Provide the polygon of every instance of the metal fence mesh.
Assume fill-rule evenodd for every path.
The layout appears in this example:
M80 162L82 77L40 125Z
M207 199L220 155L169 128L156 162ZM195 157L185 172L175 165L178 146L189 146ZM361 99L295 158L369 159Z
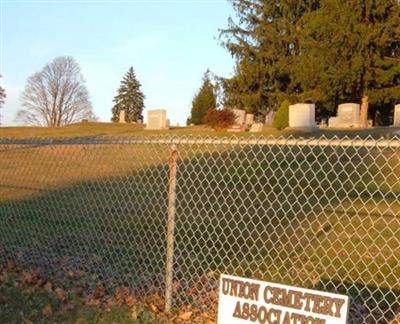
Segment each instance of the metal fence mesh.
M98 278L114 288L126 284L139 296L155 291L165 294L166 262L173 261L171 287L167 284L173 306L191 305L209 312L216 313L218 280L220 272L349 295L351 299L350 323L390 323L400 312L400 139L384 140L365 139L223 138L186 137L182 138L111 138L75 140L0 140L0 255L4 262L11 257L22 265L44 269L53 276L67 269L80 269L91 276L93 284ZM167 219L174 215L173 259L167 259ZM176 166L174 207L171 211L171 167ZM170 159L173 146L177 151L177 160Z

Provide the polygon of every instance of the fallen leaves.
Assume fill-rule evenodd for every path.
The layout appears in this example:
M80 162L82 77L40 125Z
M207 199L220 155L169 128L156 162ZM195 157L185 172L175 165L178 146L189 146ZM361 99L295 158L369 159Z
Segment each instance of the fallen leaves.
M138 299L128 287L119 287L111 292L100 279L89 273L84 273L79 271L69 270L61 273L61 276L52 277L52 282L40 273L38 269L20 271L13 261L9 261L8 264L0 274L0 279L6 281L11 275L16 284L16 289L20 289L29 294L47 294L46 300L37 306L36 315L29 314L23 318L30 324L29 320L33 320L32 316L38 316L47 317L48 321L59 314L66 314L74 310L77 304L81 307L94 307L96 312L109 312L116 309L126 314L132 320L143 322L182 323L198 323L215 324L213 311L207 314L205 307L194 308L184 307L169 313L164 313L165 302L163 294L154 293ZM201 297L214 299L213 290L209 290ZM194 288L181 285L176 285L177 289L186 291ZM92 281L80 280L90 277ZM201 299L197 300L202 303Z
M61 302L65 302L67 299L67 295L65 291L61 288L56 288L54 291L57 297Z
M82 277L84 273L82 272L84 271L75 270L77 271L69 270L66 273L66 277L70 279L78 279Z
M52 306L50 304L46 304L42 309L42 315L44 316L48 316L52 315L53 311L52 310Z
M188 321L191 317L193 313L194 312L189 311L184 313L183 313L179 315L179 319L183 320L184 321Z
M127 287L119 287L121 288L117 288L114 295L115 303L120 306L127 305L128 307L132 307L136 302L136 300Z
M36 270L27 271L23 271L20 277L20 281L22 285L29 286L30 286L42 283L41 277L39 271L35 269Z

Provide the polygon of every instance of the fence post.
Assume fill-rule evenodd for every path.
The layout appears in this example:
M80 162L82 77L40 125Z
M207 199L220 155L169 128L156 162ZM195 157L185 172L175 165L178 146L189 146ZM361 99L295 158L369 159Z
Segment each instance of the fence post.
M178 153L176 145L173 145L171 151L171 155L169 163L169 182L168 205L167 234L166 266L165 283L166 287L165 294L165 312L169 312L171 308L172 301L173 279L173 272L174 240L175 218L175 211L176 189L176 179L177 161Z

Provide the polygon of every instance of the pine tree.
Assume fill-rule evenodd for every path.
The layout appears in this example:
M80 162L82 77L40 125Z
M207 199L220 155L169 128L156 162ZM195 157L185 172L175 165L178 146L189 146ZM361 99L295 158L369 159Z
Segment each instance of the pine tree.
M369 103L377 107L392 106L400 97L400 5L396 0L321 0L320 9L304 16L298 31L301 47L301 53L295 65L296 78L301 85L300 98L324 103L330 110L334 110L337 104L348 101L361 103L361 119L364 125L367 125Z
M5 101L4 99L6 98L6 94L4 88L3 89L0 85L0 126L1 124L1 117L2 117L1 113L2 105L3 105ZM1 79L1 74L0 77Z
M254 0L230 0L238 16L238 24L231 19L227 29L222 30L221 35L224 40L223 44L236 60L236 72L233 78L222 80L225 93L225 105L235 106L256 114L264 114L271 109L277 109L281 102L295 94L297 84L293 78L292 70L294 58L300 54L296 29L296 25L305 14L318 9L319 0L284 0L276 1Z
M118 90L118 94L114 98L114 106L112 109L112 122L119 122L119 115L121 110L125 110L126 122L135 122L142 121L143 119L144 100L145 96L140 89L141 85L137 79L132 66L125 75Z
M215 109L217 104L216 94L215 93L215 87L212 83L210 79L210 72L207 70L203 77L203 82L201 87L198 92L195 96L192 102L191 116L188 120L188 124L192 123L196 125L203 124L203 119L209 109Z

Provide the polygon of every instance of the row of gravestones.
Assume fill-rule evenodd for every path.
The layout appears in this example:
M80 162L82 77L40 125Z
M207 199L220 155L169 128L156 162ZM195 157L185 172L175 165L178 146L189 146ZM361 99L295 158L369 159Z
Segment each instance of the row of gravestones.
M337 117L331 117L328 122L328 127L337 128L352 128L361 127L360 118L360 105L353 103L347 103L338 106ZM315 115L315 104L296 104L289 107L289 127L294 128L311 129L316 128ZM230 132L242 132L248 130L251 132L261 132L265 124L270 125L273 119L273 112L268 113L265 119L265 123L256 123L254 120L254 115L247 113L243 110L237 109L232 109L235 116L234 125L227 130ZM166 110L162 109L148 111L146 129L155 130L161 130L170 128ZM400 104L395 106L394 113L394 126L400 126ZM120 111L119 120L120 123L125 123L125 111Z
M158 130L169 129L169 121L167 118L167 114L166 110L162 109L158 109L156 110L152 110L148 111L147 116L147 120L146 129L154 130ZM121 110L119 114L119 123L126 123L126 119L125 112L124 110Z
M353 103L346 103L338 106L337 116L329 118L327 126L331 128L356 128L363 127L360 118L360 105ZM315 118L315 104L296 104L289 107L289 127L294 128L306 128L311 129L316 127ZM394 111L394 126L400 126L400 104L395 106ZM371 127L373 122L368 122Z

